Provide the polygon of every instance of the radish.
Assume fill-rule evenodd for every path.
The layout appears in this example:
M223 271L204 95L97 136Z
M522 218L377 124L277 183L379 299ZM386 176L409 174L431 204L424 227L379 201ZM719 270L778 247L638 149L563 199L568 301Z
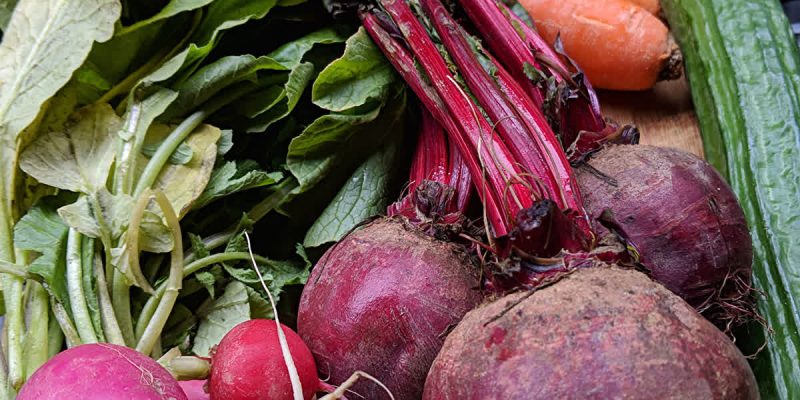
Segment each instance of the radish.
M752 243L743 212L732 191L719 174L708 163L693 155L672 149L647 146L611 146L594 155L584 167L578 168L578 180L584 193L585 207L594 219L596 232L607 232L605 225L621 236L641 264L655 280L663 284L720 325L745 322L752 316L753 302L750 285L753 256Z
M18 400L54 400L58 399L107 400L126 400L130 399L153 400L187 400L186 395L171 374L154 360L132 349L122 346L98 343L77 346L61 352L37 369L21 389L17 397Z
M716 399L747 400L759 398L756 382L745 358L728 338L681 299L639 272L614 268L595 267L576 271L551 286L532 292L512 294L470 312L447 338L427 377L423 399L433 400L546 399Z
M211 399L245 400L250 399L268 399L277 400L293 398L293 390L289 373L283 362L283 355L278 339L276 322L272 320L256 319L240 323L225 335L212 355L211 368L208 386ZM298 374L304 399L311 399L320 388L313 356L308 348L296 333L286 326L281 325L284 334Z
M198 399L253 400L305 400L316 399L316 392L330 392L319 400L345 399L344 393L361 378L372 380L394 400L387 388L373 377L357 370L338 388L328 384L317 378L313 356L307 346L294 331L279 322L276 305L253 256L249 234L244 232L253 267L268 298L276 320L256 319L242 322L227 333L212 352L210 359L195 357L182 357L178 349L173 349L160 360L169 368L171 373L183 379L194 379L182 385ZM207 385L202 379L208 378Z
M210 396L206 391L205 388L207 380L192 380L188 381L180 381L178 382L180 386L183 390L187 397L187 400L209 400Z

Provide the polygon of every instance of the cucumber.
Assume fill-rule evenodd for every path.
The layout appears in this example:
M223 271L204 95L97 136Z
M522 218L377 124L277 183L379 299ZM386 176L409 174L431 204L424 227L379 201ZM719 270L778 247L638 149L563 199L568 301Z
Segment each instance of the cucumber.
M728 178L744 209L754 243L754 284L766 294L759 299L759 309L774 332L769 337L765 348L752 363L764 399L800 399L800 225L800 53L785 15L778 0L663 0L662 4L667 18L684 54L687 72L706 150L709 161ZM763 343L764 329L757 326L748 328L746 341L758 344Z

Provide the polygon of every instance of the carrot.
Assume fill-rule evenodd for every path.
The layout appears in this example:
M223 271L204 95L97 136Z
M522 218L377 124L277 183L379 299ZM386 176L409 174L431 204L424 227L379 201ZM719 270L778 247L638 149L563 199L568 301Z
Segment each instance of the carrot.
M660 0L626 0L630 3L635 4L643 8L653 15L659 16L661 12Z
M658 79L673 79L680 76L680 51L669 35L667 27L657 18L640 7L625 0L520 0L521 4L530 14L545 39L552 43L560 35L565 51L582 68L594 87L617 90L641 90L652 88Z

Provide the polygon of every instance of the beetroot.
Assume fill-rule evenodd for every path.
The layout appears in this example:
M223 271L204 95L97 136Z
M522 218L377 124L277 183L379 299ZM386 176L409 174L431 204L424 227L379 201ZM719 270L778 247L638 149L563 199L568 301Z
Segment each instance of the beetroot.
M463 315L480 301L478 270L467 258L460 246L436 240L394 219L381 219L353 232L326 253L314 268L302 295L298 317L298 332L314 353L322 377L330 376L331 383L340 384L356 370L361 370L374 376L388 387L397 399L420 399L426 374L443 341L448 329L459 321ZM387 394L374 383L363 381L353 386L352 390L367 399L387 399Z
M292 386L279 343L276 322L272 320L256 319L240 323L224 336L212 356L211 369L208 385L211 399L218 400L277 400L292 399ZM320 387L312 354L300 337L289 328L281 325L301 383L304 399L310 400Z
M427 379L423 399L605 399L620 398L643 399L759 399L754 377L744 357L729 339L681 299L639 272L614 268L597 267L577 270L553 285L536 291L512 294L468 313L449 336L432 366Z
M718 322L735 321L742 310L751 310L749 291L753 254L751 241L743 212L732 191L722 178L708 163L693 155L672 149L647 146L611 146L594 155L584 167L578 168L578 178L584 197L586 209L595 220L595 229L599 232L605 231L602 224L612 227L638 255L639 261L655 279Z
M39 368L27 381L17 396L17 400L60 400L64 399L101 400L126 400L130 399L153 400L187 400L186 396L172 375L154 360L130 348L111 344L87 344L71 348L56 355Z

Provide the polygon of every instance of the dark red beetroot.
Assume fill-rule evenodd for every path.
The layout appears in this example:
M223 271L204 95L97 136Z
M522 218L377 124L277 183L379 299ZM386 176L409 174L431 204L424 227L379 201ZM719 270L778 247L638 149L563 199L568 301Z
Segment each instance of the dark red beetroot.
M447 338L428 375L423 400L469 399L712 399L743 400L759 398L756 382L744 357L729 339L681 299L637 271L598 267L577 270L554 285L539 290L532 294L523 292L510 295L470 312Z
M635 146L611 146L594 155L586 166L576 169L587 210L594 219L595 229L599 232L607 232L601 225L612 226L635 249L641 263L655 279L705 313L709 318L722 325L743 315L740 309L751 310L750 282L752 259L752 243L742 210L730 188L723 179L708 163L693 155L673 149L639 145ZM613 215L601 216L607 208Z
M154 360L130 348L111 344L85 344L64 351L49 360L30 377L17 396L17 400L62 400L66 399L99 400L127 400L131 399L154 400L187 400L186 396L173 376Z
M340 384L356 370L362 370L374 376L388 387L397 399L420 399L427 370L441 346L449 328L457 323L466 312L480 302L478 270L467 258L459 246L436 240L407 227L398 220L381 219L353 232L326 253L314 268L302 295L298 317L298 332L314 353L322 377L330 376L330 383ZM387 399L388 395L373 382L361 381L351 389L368 400Z
M276 321L267 319L254 319L239 324L224 336L212 355L211 370L208 385L211 400L280 400L293 398L292 386L283 356L278 338ZM316 368L312 354L301 338L291 328L281 325L301 383L304 399L310 400L319 389L319 380L316 374Z

